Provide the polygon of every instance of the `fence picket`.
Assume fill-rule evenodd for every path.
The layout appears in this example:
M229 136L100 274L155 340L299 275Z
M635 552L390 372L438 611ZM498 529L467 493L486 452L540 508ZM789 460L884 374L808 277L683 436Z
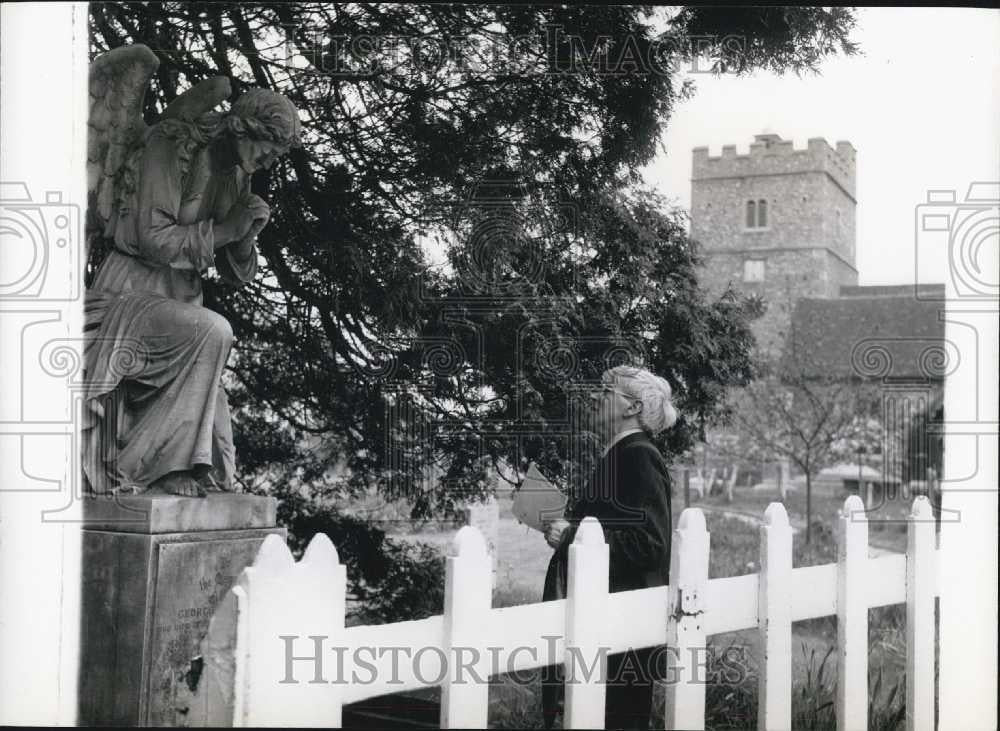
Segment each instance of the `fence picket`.
M317 608L313 610L303 610L295 625L314 637L328 635L330 643L339 646L345 628L347 579L345 566L340 563L337 549L325 534L317 532L311 540L297 566L298 573L294 589L295 595L315 603ZM338 729L342 724L342 684L334 681L343 681L347 678L337 678L335 669L330 672L331 687L309 684L310 701L315 707L304 714L303 725L324 725ZM287 594L283 603L287 605Z
M665 698L665 727L672 729L700 729L704 728L706 671L707 653L704 608L708 585L709 538L703 513L697 507L683 510L673 535L670 572L671 589L669 593L668 630L668 675Z
M791 530L783 505L769 505L760 534L761 574L708 580L710 539L701 510L685 509L672 536L671 586L608 594L608 548L598 521L585 518L570 549L567 599L502 609L491 609L490 559L480 532L468 527L459 532L447 561L445 615L384 625L344 628L345 571L327 537L317 534L298 565L280 538L270 536L215 613L202 646L204 671L187 717L190 725L267 725L340 727L342 703L429 685L442 685L441 727L484 727L488 720L488 682L494 648L507 660L506 672L549 665L553 646L563 655L567 677L564 727L603 728L606 702L607 652L667 644L668 675L664 721L667 728L704 728L708 634L757 628L763 649L758 725L763 729L788 729L791 724L792 621L834 614L838 617L838 678L835 705L838 731L866 729L868 712L868 608L907 602L907 731L932 730L934 719L934 597L940 592L933 516L927 499L917 497L912 509L907 552L868 559L868 526L860 497L847 498L837 520L837 564L792 569ZM400 680L384 681L395 672L379 652L375 682L351 681L353 670L374 674L350 652L359 648L392 648L407 651L433 649L449 666L436 680L428 681L411 666L400 668ZM610 627L607 616L641 617L647 626ZM348 650L345 669L330 648Z
M268 719L268 710L279 706L272 693L275 687L261 679L279 667L283 667L283 658L279 653L278 638L282 631L273 625L275 618L281 614L274 605L274 584L281 581L294 565L294 560L284 541L276 535L269 535L262 544L252 566L244 569L235 586L244 592L249 610L246 615L244 636L248 650L245 656L238 659L242 666L237 668L237 676L240 680L243 704L234 711L234 725L242 727L261 725L277 725L277 718Z
M914 501L908 528L906 563L906 635L907 655L906 678L906 731L933 731L935 686L934 673L934 645L935 635L934 598L937 569L935 551L935 523L930 503L926 497L918 496Z
M791 729L792 653L791 589L792 555L792 531L785 508L781 503L771 503L765 511L765 523L760 528L760 565L758 599L758 627L763 657L759 681L758 729L770 731Z
M253 565L244 570L236 584L246 596L246 633L237 643L248 646L244 666L236 672L242 679L243 707L235 720L241 726L312 726L341 727L341 679L335 676L336 669L329 667L334 656L325 657L331 645L339 642L343 633L345 610L346 573L330 540L321 532L313 537L301 561L295 563L284 541L277 536L267 536Z
M837 640L838 674L836 702L835 707L838 731L865 731L867 727L868 705L868 605L865 594L868 563L868 524L862 500L855 494L846 499L837 521Z
M444 622L444 655L448 664L448 672L442 685L440 726L445 729L458 728L486 728L488 712L489 656L485 647L480 647L479 639L489 633L484 627L490 616L492 593L492 562L483 536L478 529L467 525L459 531L454 540L446 564L446 576Z
M565 667L566 689L563 727L577 729L604 729L606 689L605 682L607 656L601 653L603 624L608 620L605 610L607 604L609 581L609 552L600 523L594 517L586 517L581 523L569 551L565 644Z

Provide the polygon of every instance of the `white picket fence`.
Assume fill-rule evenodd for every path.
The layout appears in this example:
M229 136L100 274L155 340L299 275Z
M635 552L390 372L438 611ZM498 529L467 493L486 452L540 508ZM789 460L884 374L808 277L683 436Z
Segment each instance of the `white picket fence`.
M213 619L204 646L205 670L188 717L192 725L340 727L342 706L362 699L434 685L442 686L441 728L486 728L489 684L469 680L496 672L522 671L547 665L553 643L556 657L580 667L581 657L589 665L603 647L609 653L662 644L678 650L668 653L669 677L682 679L666 685L665 728L696 729L704 728L706 666L706 638L712 634L757 628L761 645L758 729L791 728L792 622L835 614L838 620L836 717L839 730L867 730L868 694L868 608L906 603L906 730L934 729L934 650L938 560L932 511L926 497L915 498L909 525L907 553L869 558L868 527L861 499L851 495L837 518L837 563L792 569L792 531L783 505L771 503L760 528L760 573L708 580L709 536L701 510L684 509L672 538L671 586L616 593L608 593L608 548L598 521L585 518L569 551L568 597L564 600L492 609L490 563L481 534L467 526L458 533L447 561L444 615L377 626L344 627L346 572L326 535L316 535L298 564L278 536L267 537L253 566L245 570ZM567 684L564 728L603 728L605 688L601 674L574 673L575 681Z

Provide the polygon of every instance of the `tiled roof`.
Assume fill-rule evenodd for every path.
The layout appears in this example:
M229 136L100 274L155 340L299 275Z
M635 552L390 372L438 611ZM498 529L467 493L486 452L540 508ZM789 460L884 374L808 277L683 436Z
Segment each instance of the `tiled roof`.
M927 381L941 381L946 371L956 364L950 363L944 343L943 301L915 298L910 286L905 296L893 296L883 291L862 296L854 293L834 299L802 299L797 302L793 313L791 329L806 375L818 377L896 379ZM885 287L855 287L850 290L887 290ZM786 360L790 352L786 345Z
M839 293L841 297L905 296L910 298L935 299L943 299L945 295L945 284L922 284L914 286L913 284L899 285L878 285L852 286L844 285L840 287Z

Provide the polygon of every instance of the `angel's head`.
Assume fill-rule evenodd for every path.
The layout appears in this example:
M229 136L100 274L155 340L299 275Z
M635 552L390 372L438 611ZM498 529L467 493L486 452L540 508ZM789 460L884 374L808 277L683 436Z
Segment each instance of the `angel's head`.
M251 89L240 96L233 105L224 122L225 129L232 137L239 165L248 174L260 169L269 167L292 147L300 145L301 125L296 108L285 96L265 89Z

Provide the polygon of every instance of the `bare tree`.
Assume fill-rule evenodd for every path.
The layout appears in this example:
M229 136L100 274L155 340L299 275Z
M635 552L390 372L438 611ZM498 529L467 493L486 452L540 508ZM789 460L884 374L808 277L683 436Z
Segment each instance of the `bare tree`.
M878 428L872 429L880 414L880 394L876 384L833 373L815 360L794 329L790 328L781 357L760 357L761 369L759 377L749 385L733 392L730 425L732 436L723 442L727 453L745 459L784 459L796 465L806 476L806 542L811 539L812 483L819 471L846 456L844 445L866 444L874 451L880 443Z

